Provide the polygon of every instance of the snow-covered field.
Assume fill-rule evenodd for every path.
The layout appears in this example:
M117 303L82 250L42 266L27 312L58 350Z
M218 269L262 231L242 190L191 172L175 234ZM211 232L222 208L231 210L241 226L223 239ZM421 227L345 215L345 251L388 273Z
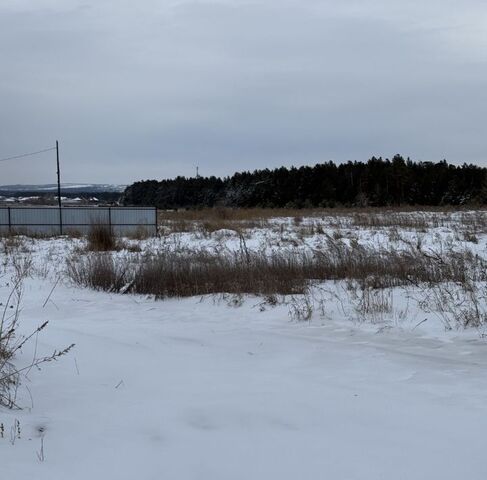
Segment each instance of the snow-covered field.
M20 248L3 248L0 299L5 304L20 257L33 260L24 287L19 333L27 335L48 319L50 325L13 360L18 368L75 342L75 348L67 355L30 371L18 390L17 401L23 410L0 409L4 437L0 437L0 476L7 479L261 479L487 479L484 440L487 429L487 344L482 328L446 331L441 314L420 309L420 292L394 288L388 294L388 310L366 317L342 283L325 282L314 289L308 298L298 296L282 298L276 305L256 296L219 295L157 301L150 297L97 292L73 286L64 276L65 259L84 242L77 239L25 240ZM275 219L264 228L244 232L247 249L317 249L328 237L380 247L408 248L419 243L426 252L450 248L487 257L487 233L451 213L444 223L435 221L425 228L354 226L344 217L337 226L336 219ZM172 233L162 238L136 241L143 250L201 248L216 251L241 248L242 236L229 229L206 233L196 232ZM312 317L302 322L296 311L311 305Z

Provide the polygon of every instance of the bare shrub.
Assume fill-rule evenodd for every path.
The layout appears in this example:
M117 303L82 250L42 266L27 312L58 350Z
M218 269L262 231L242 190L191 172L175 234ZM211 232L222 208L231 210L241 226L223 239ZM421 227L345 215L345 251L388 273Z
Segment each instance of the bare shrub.
M1 303L3 308L0 320L0 405L10 408L21 408L17 404L17 393L21 376L24 372L28 372L33 368L56 359L68 353L74 347L74 343L61 351L55 351L50 355L39 357L35 355L27 365L19 367L14 365L13 361L15 356L27 343L36 339L38 334L48 326L47 320L33 331L30 335L24 336L18 336L17 333L21 309L21 305L24 289L23 285L27 274L25 270L16 270L12 279L13 286L6 300Z

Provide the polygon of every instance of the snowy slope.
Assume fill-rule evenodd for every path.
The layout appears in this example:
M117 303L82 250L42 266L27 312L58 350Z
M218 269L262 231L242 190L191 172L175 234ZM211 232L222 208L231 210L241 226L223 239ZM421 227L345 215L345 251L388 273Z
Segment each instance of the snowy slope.
M4 437L0 439L0 477L18 480L55 480L264 479L403 480L460 479L479 480L487 478L484 441L487 426L487 342L483 330L447 331L438 316L418 309L413 290L392 289L392 314L372 319L359 318L343 285L328 283L315 292L323 308L317 304L311 322L300 322L290 315L290 304L264 305L261 298L248 296L241 299L225 296L158 301L146 297L103 293L73 287L64 279L57 284L48 302L43 306L70 253L83 246L83 239L26 240L17 250L20 255L32 255L32 276L26 280L21 316L21 333L28 334L47 319L50 326L14 360L18 367L29 364L35 352L40 357L75 342L75 349L70 354L29 373L17 394L23 411L0 409L0 424L4 424ZM483 257L487 256L487 236L479 226L475 241L469 241L448 219L427 229L390 231L376 228L355 228L342 218L340 227L324 225L326 234L378 248L407 248L420 242L425 250L466 248ZM245 233L248 248L268 251L282 248L315 249L327 241L323 234L301 235L290 219L274 219L275 228L256 229ZM170 233L166 236L138 242L143 250L203 248L215 251L238 249L241 241L234 231ZM0 251L0 302L4 302L10 290L12 270L7 249ZM44 461L37 458L43 441ZM282 233L280 223L293 226Z
M326 478L337 479L483 479L487 474L483 441L487 425L486 343L478 338L460 335L442 340L430 338L420 330L380 333L340 322L316 319L311 324L291 322L284 307L270 308L263 312L253 307L259 300L248 299L239 309L213 299L156 302L145 298L104 294L58 286L45 308L41 308L50 291L50 282L29 281L26 292L22 327L27 332L47 318L51 323L39 341L39 354L76 342L72 354L29 375L34 407L20 411L0 411L8 436L15 419L19 419L22 433L13 446L7 437L0 440L1 477L20 479L213 479ZM38 461L41 428L44 432L44 462ZM30 397L24 388L19 394L24 405L32 406ZM32 353L25 351L19 363L27 361Z

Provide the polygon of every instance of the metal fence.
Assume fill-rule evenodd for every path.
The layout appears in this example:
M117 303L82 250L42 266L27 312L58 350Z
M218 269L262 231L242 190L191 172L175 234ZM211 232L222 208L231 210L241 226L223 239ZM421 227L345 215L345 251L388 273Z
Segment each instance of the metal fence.
M119 236L140 234L153 235L157 234L157 209L152 207L33 207L9 206L0 208L0 233L34 234L38 235L79 234L86 234L93 225L103 225L109 227L115 235Z

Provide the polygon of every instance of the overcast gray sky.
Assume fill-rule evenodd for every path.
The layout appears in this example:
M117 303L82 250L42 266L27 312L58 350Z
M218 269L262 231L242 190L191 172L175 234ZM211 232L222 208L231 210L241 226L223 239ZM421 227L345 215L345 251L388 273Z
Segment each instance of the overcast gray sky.
M487 165L485 122L487 115L487 2L478 0L323 0L195 1L173 0L0 0L0 157L47 147L60 139L64 182L130 183L140 179L193 175L197 164L202 175L226 175L238 170L327 161L365 160L374 155L390 156L398 152L419 160L448 160L455 163L470 162ZM0 163L0 184L54 182L54 155L46 154L34 158Z

